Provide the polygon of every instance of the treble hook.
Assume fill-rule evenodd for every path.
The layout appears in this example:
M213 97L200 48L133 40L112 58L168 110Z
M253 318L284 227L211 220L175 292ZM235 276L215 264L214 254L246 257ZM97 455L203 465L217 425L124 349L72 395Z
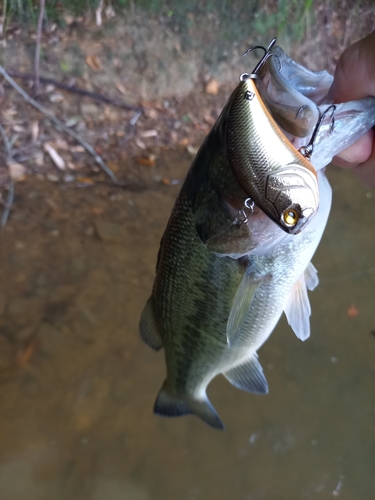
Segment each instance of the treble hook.
M244 207L238 211L238 218L235 219L234 224L237 225L247 224L249 217L253 214L255 205L254 201L250 198L247 198L244 202ZM247 208L250 212L251 213L247 213L245 209Z
M330 115L331 124L329 132L332 133L334 127L335 121L334 114L337 106L333 104L326 108L326 109L322 114L319 109L319 118L313 132L310 140L308 144L299 148L299 152L306 158L307 158L309 161L312 155L316 138L321 126L329 111L331 111L331 117Z
M245 79L245 74L247 78L256 78L258 73L261 68L265 63L269 57L273 56L274 55L270 53L271 48L275 45L277 39L273 38L267 48L267 50L265 47L261 46L253 46L248 49L247 50L242 56L243 57L250 53L251 51L255 50L260 49L264 51L264 55L257 64L251 74L243 73L240 78L241 80ZM281 65L279 60L280 68L279 72L281 69Z

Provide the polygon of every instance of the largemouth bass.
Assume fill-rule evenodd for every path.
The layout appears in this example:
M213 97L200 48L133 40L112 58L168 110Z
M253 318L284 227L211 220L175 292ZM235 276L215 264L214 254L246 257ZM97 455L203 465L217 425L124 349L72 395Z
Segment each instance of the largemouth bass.
M140 329L143 340L157 351L164 346L167 369L167 377L157 397L154 408L155 413L166 416L177 416L193 413L215 428L223 428L222 422L206 395L206 389L211 380L222 373L232 385L243 390L260 394L268 393L268 386L256 352L270 335L284 310L291 328L302 341L309 337L310 331L309 319L311 311L307 291L314 289L318 282L317 273L310 261L319 243L329 215L331 200L331 189L319 161L312 164L318 169L317 179L320 196L319 208L314 218L299 234L287 234L248 198L248 193L232 170L225 141L228 114L225 109L197 154L177 199L161 242L157 262L156 276L152 293L141 316ZM319 141L329 147L331 135L323 127ZM344 112L343 125L338 124L338 130L346 129L346 136L350 136L351 130ZM370 126L366 108L362 108L362 122ZM298 137L289 135L290 139L298 142Z

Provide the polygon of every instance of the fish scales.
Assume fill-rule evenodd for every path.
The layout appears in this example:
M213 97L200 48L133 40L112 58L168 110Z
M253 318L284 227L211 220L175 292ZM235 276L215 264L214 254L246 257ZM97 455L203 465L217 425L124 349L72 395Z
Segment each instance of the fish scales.
M220 373L226 373L244 363L256 358L256 351L268 337L278 321L294 283L304 271L315 249L309 238L286 234L271 221L273 229L277 234L281 233L285 243L265 255L251 255L236 259L213 252L202 241L197 231L197 214L201 206L207 203L218 203L215 214L221 211L220 199L237 198L240 207L246 196L229 167L225 149L220 140L222 127L214 128L199 151L175 204L162 240L154 286L150 302L158 327L158 334L165 351L167 377L155 404L155 412L164 415L180 415L188 413L195 413L212 426L221 428L222 424L206 395L206 387L213 378ZM250 273L253 281L259 286L252 300L251 314L245 314L243 327L229 347L227 339L227 323L245 273ZM261 388L254 386L254 392L267 392L267 386L260 365L252 379L264 384ZM145 326L141 319L141 332L146 330ZM290 268L285 278L285 266ZM323 215L319 218L324 229ZM266 215L260 214L264 219L269 220ZM312 224L312 236L316 229ZM302 252L301 259L296 253Z
M246 391L261 394L268 393L268 385L257 357L257 351L270 335L284 310L288 322L299 339L306 340L310 334L309 318L311 313L307 290L313 290L318 284L317 272L310 261L321 239L329 214L331 202L331 189L323 169L332 157L358 138L374 124L375 98L337 105L334 132L326 119L319 128L312 157L317 173L298 164L275 172L282 175L275 181L283 183L283 175L287 172L290 191L288 195L299 203L304 220L298 231L285 231L276 216L267 215L261 206L248 204L249 178L251 186L265 174L273 177L272 164L264 155L275 158L276 149L269 143L265 153L254 152L254 158L262 163L250 166L249 177L239 175L237 167L248 164L248 155L259 130L249 128L250 117L244 105L243 81L233 93L214 127L205 140L192 165L175 204L160 245L153 291L142 313L140 325L141 336L154 350L164 348L167 370L167 376L157 397L154 408L155 413L166 416L178 416L193 413L213 427L223 428L222 422L206 395L206 387L215 376L222 373L233 386ZM317 102L321 103L332 79L328 74L316 73L316 77L286 56L280 48L274 48L282 64L272 68L273 87L288 92L286 110L275 93L269 99L283 123L287 124L288 139L297 147L303 146L309 138L304 139L301 130L311 127L306 119L292 124L291 111L303 103L303 109L314 110ZM304 82L313 82L316 88L310 88L305 92ZM269 58L267 65L275 65L274 58ZM319 105L318 114L328 106ZM318 186L319 206L314 188ZM268 142L263 130L263 146ZM290 92L283 78L292 86ZM286 150L293 148L288 142Z

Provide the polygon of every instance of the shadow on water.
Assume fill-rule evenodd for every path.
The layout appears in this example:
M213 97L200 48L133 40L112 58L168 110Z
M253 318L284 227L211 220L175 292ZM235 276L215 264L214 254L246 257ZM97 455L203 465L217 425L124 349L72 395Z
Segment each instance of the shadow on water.
M103 186L82 189L43 183L18 184L15 210L1 240L0 425L0 498L10 500L85 499L137 500L214 499L325 499L337 496L343 499L369 500L374 495L375 431L375 331L375 194L361 185L347 172L331 168L330 176L334 189L334 206L325 236L314 259L322 284L310 295L313 312L311 337L305 344L297 340L283 319L259 355L271 388L267 397L246 394L233 388L220 376L209 387L209 396L226 424L226 432L214 431L193 416L169 420L152 415L152 405L165 375L163 354L151 351L138 337L138 320L151 289L158 245L179 187L156 184L153 190L134 193ZM184 178L190 159L175 152L165 152L160 167L160 173Z

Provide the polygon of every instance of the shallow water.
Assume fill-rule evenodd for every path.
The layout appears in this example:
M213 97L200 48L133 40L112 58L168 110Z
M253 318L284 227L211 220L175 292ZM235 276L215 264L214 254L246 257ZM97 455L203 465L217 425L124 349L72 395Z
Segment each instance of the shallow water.
M221 376L210 385L208 395L227 427L224 432L211 429L194 416L168 420L152 415L153 403L165 375L163 353L155 353L138 338L138 318L151 290L158 245L179 187L152 183L152 189L136 192L122 191L109 186L90 186L85 189L39 182L17 185L15 209L1 238L0 343L0 498L10 500L87 500L128 500L325 499L338 496L344 500L368 500L375 495L375 259L375 194L364 187L348 171L329 169L334 191L334 205L327 229L314 260L322 283L310 296L313 313L311 338L303 344L296 338L283 319L259 353L270 388L269 396L252 395L236 390ZM176 152L165 152L157 167L159 175L183 179L191 159ZM155 172L145 172L150 181Z

